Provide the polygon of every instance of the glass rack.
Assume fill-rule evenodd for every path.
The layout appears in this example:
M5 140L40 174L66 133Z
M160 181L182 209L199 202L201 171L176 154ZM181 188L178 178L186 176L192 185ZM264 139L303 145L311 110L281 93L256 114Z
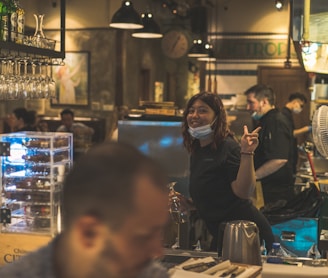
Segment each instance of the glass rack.
M66 25L65 21L66 13L66 0L60 0L60 50L56 51L51 49L42 48L11 42L4 41L0 41L0 48L1 52L5 53L7 52L13 55L13 52L19 53L23 53L24 56L42 57L43 58L47 57L50 58L58 58L65 59L65 31Z

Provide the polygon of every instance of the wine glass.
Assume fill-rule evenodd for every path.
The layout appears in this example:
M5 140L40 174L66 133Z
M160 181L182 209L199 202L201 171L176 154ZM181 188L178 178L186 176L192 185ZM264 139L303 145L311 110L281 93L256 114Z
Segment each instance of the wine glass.
M21 89L21 98L24 99L30 99L30 95L28 89L28 62L29 58L27 57L23 57L21 61L21 62L23 66L23 71L24 72L20 73L20 77L19 81Z
M4 58L2 58L1 61L1 65L0 82L0 100L6 100L7 98L7 84L6 80L7 72L7 60Z
M46 67L46 76L47 94L47 98L54 99L56 98L56 86L55 82L52 77L52 73L51 66L52 63L50 59L49 61L47 61L45 65Z
M179 195L181 196L179 193L174 190L174 186L176 185L176 182L171 182L168 184L169 192L169 201L170 199L169 206L169 211L172 219L177 225L177 233L176 242L170 247L174 249L179 249L180 247L180 226L182 223L186 223L188 219L188 208L183 206L182 207L181 201Z

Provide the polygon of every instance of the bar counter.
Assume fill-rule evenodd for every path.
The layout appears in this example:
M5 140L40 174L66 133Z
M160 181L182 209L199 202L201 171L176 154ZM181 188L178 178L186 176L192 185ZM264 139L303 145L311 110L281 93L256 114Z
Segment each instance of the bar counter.
M261 272L259 274L248 276L246 273L238 275L238 278L248 278L252 277L261 278L302 278L317 277L328 278L328 264L327 259L314 260L309 258L292 258L288 260L290 264L276 264L266 263L266 257L262 256L263 263ZM162 262L168 269L178 265L191 258L200 258L212 257L219 262L221 262L220 258L218 258L216 253L212 252L195 251L178 249L171 249L167 248L163 259ZM221 277L219 276L202 274L200 273L195 273L184 271L180 271L177 273L172 275L172 278L184 278L186 277L191 278Z

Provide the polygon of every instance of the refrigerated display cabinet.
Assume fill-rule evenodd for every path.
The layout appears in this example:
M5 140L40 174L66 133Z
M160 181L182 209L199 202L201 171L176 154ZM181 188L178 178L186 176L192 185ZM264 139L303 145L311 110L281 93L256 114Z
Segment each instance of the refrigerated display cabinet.
M62 184L64 177L72 166L73 160L73 139L71 133L40 132L17 132L19 133L0 134L0 141L2 145L7 146L9 153L3 151L1 155L1 182L0 186L1 192L1 198L2 216L1 233L18 233L56 235L61 231L61 200ZM10 215L10 221L7 220L6 210Z

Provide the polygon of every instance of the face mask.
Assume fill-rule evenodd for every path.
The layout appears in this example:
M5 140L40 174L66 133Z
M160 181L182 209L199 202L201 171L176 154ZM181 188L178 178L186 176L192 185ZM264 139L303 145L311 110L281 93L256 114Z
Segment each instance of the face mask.
M302 108L294 108L293 111L293 113L298 114L302 112Z
M197 139L205 139L212 135L214 131L213 132L212 126L216 119L210 124L209 124L202 126L194 128L190 127L188 129L189 134L194 138Z
M251 116L254 120L259 121L261 119L262 115L261 115L256 112L254 112Z

